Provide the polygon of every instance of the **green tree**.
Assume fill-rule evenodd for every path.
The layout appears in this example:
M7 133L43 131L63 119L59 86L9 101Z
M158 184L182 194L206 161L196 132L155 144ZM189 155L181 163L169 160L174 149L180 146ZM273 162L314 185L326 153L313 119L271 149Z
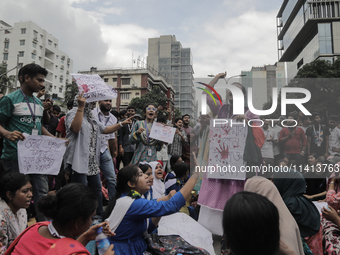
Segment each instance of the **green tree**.
M319 60L314 61L303 66L298 72L294 79L290 80L288 87L298 87L307 89L311 94L311 99L306 103L304 105L309 112L317 111L325 116L333 114L339 114L338 108L340 107L340 85L339 81L340 75L340 59L337 59L333 64L327 61ZM278 96L278 106L275 112L270 117L278 117L281 112L281 92ZM304 97L304 94L289 93L286 98L299 98ZM298 109L292 105L287 105L287 114ZM272 105L272 98L270 101L264 104L263 109L269 109Z
M64 104L66 105L67 102L73 100L74 100L74 98L79 91L78 87L76 83L72 82L72 83L67 84L65 88L65 92L64 95L65 99Z
M174 119L179 118L183 117L182 116L182 115L181 111L177 108L175 108L174 113Z
M168 100L165 94L160 88L160 87L156 85L154 86L153 86L152 90L148 92L139 98L140 97L136 97L131 100L130 105L130 106L134 106L137 110L137 113L141 114L142 112L143 107L148 103L155 103L156 105L157 106L162 105L160 106L165 106Z

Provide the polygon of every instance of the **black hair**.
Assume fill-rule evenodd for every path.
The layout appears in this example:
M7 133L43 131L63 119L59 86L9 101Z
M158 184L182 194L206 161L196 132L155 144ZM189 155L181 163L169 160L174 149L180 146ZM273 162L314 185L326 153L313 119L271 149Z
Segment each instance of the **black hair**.
M223 226L227 247L231 250L232 254L241 255L273 255L277 253L279 249L280 238L279 221L279 214L275 205L265 197L255 193L243 191L235 194L226 203L223 213ZM243 240L247 240L247 245L244 244Z
M107 219L110 215L115 206L116 202L116 200L120 197L122 193L128 192L132 189L131 188L128 184L129 181L134 184L138 182L139 176L139 167L136 165L129 165L125 167L124 167L120 170L119 171L117 175L117 180L116 193L113 199L111 199L102 217L103 219Z
M290 114L287 115L287 119L290 117L292 117L295 121L296 119L294 115L290 113Z
M170 168L172 169L178 160L180 157L181 159L181 156L175 155L171 157L170 162Z
M53 111L56 111L60 113L61 112L61 108L57 105L53 105Z
M118 119L120 116L118 112L118 111L115 110L111 110L110 113L116 117Z
M43 197L39 199L38 205L39 211L43 213L46 217L52 219L52 220L64 225L71 221L76 219L81 218L85 220L89 218L96 210L98 204L96 195L89 187L79 183L71 183L66 185L55 194L57 195L48 195Z
M188 114L184 114L181 119L182 119L183 121L184 117L188 116L190 119L190 115Z
M120 118L124 118L124 116L127 112L127 110L123 110L119 112L119 114Z
M321 116L319 112L312 112L312 118L313 122L316 116L322 117Z
M12 172L8 172L10 173L6 173L1 177L0 182L0 195L1 199L5 201L7 203L9 202L7 197L5 192L10 191L14 196L16 192L16 191L20 189L29 182L31 182L30 178L26 175L20 173Z
M313 156L317 162L319 155L316 153L312 153L308 156L307 160L308 160L309 156Z
M122 193L129 192L131 189L129 185L128 184L129 180L132 183L137 183L139 176L138 171L139 169L137 165L129 165L125 167L124 167L120 170L119 171L117 175L117 183L116 190L119 195L119 198Z
M157 122L162 123L164 123L165 125L166 121L166 116L165 115L160 113L160 114L157 115Z
M143 172L143 173L147 172L149 168L150 168L152 167L148 164L140 164L142 163L138 164L138 166Z
M68 109L72 109L73 107L73 103L74 105L73 100L71 100L67 102L67 107Z
M302 121L304 121L311 118L309 117L311 116L306 115L305 114L302 118Z
M39 74L45 75L44 76L46 77L48 73L48 71L44 68L36 64L32 63L24 66L19 70L18 75L18 76L20 83L23 83L25 80L25 75L28 75L31 79Z
M283 163L281 162L285 163L287 166L287 162L283 159L281 159L277 161L277 164L279 167L280 163Z
M133 106L129 106L128 105L127 110L132 109L134 109L136 112L136 108Z
M173 170L175 173L177 178L181 178L186 175L186 174L189 169L189 167L187 163L183 162L179 162L174 165Z
M67 115L63 112L60 112L59 117L60 118L64 117L65 116Z
M149 105L153 105L157 110L157 104L153 103L148 103L144 105L142 113L143 111L144 115L146 113L146 109Z
M328 119L333 121L338 122L339 120L338 116L334 115L330 115Z
M175 119L174 122L175 123L176 123L180 120L181 120L183 119L179 117Z
M322 159L319 159L319 157L316 161L317 164L318 162L322 164L323 166L323 164L327 164L327 161Z

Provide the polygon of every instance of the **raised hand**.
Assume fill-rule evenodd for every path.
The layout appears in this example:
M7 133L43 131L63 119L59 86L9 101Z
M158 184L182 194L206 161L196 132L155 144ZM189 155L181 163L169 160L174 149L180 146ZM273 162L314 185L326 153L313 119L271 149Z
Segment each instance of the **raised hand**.
M80 94L82 95L79 95L77 99L78 103L78 109L84 109L86 104L86 99L87 98L83 97L84 91Z
M221 78L225 78L227 74L226 70L224 73L220 73L216 75L216 77Z

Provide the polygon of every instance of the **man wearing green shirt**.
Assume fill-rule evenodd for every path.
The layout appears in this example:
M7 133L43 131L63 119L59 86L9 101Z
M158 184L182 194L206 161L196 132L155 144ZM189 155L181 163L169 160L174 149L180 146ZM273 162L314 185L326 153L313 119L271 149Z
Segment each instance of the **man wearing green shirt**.
M28 64L21 68L18 75L19 80L21 85L20 89L2 98L0 102L0 135L4 138L3 151L1 158L3 160L4 170L9 171L19 172L17 149L17 141L25 139L23 132L32 135L42 135L53 136L43 127L41 122L44 110L42 102L37 97L33 96L33 92L39 92L44 86L45 78L48 72L45 68L35 64ZM46 175L40 174L30 174L33 188L33 199L37 210L38 199L48 193L48 185ZM45 220L43 215L37 212L37 221Z

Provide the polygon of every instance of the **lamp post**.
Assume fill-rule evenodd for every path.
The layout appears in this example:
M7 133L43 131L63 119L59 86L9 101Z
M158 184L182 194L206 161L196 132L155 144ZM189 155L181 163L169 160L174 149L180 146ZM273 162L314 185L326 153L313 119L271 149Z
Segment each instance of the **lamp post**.
M226 82L227 85L228 83L228 82L231 78L238 77L238 76L241 77L246 76L246 74L237 74L239 75L235 75L228 78L229 79L224 78L224 79ZM206 76L210 77L215 77L215 75L211 74Z
M229 79L224 78L224 79L226 82L227 85L228 83L228 82L231 78L238 77L242 77L247 75L245 74L238 74L240 75L235 75L228 78Z

